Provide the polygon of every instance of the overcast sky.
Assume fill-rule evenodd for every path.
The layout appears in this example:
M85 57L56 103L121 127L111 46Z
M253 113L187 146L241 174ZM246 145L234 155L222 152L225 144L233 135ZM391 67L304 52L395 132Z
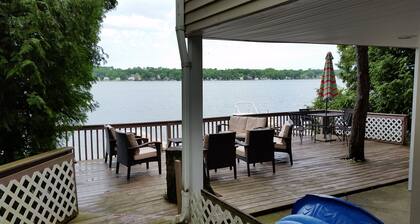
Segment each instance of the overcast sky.
M175 33L175 0L119 0L117 8L107 14L102 27L100 45L109 56L105 65L119 68L140 67L157 67L180 68L180 62ZM208 68L248 68L305 69L323 69L325 56L328 51L332 52L335 59L333 63L337 63L339 59L335 45L286 44L258 43L226 41L204 40L203 47L203 67Z

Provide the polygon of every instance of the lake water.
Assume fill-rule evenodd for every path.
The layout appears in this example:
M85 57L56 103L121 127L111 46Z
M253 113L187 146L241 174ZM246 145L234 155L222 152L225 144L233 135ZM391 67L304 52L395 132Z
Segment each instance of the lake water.
M93 112L89 114L87 124L126 123L167 120L181 120L181 82L177 81L106 81L97 83L92 87L92 92L95 101L99 103L99 107ZM236 111L235 107L238 103L245 102L253 103L259 112L272 112L293 111L311 104L316 96L316 89L319 88L320 80L275 80L241 81L204 81L203 90L203 105L204 117L221 116L230 115ZM250 104L239 104L241 111L246 112ZM339 86L342 86L342 82L338 81Z

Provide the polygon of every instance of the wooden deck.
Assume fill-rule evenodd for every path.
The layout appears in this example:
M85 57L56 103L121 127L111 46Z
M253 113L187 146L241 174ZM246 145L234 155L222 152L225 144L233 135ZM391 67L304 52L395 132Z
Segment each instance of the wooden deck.
M273 211L281 207L289 206L298 198L308 193L317 193L333 195L342 195L406 180L408 176L408 162L409 152L408 147L404 146L366 141L366 163L357 163L340 159L346 155L346 150L343 142L321 143L313 143L308 140L301 144L296 141L293 145L295 161L293 168L287 163L277 163L276 168L276 173L272 174L271 163L259 164L251 168L251 177L247 176L245 162L240 162L238 168L238 180L233 179L233 171L226 169L210 172L212 185L217 193L221 195L222 199L244 211L255 215ZM133 166L132 171L132 179L127 182L125 178L126 170L123 165L119 175L115 175L115 168L108 169L103 160L82 161L75 165L80 214L72 223L160 223L169 219L176 214L176 206L166 202L163 198L166 189L165 172L159 176L156 163L152 163L151 169L146 170L145 165Z

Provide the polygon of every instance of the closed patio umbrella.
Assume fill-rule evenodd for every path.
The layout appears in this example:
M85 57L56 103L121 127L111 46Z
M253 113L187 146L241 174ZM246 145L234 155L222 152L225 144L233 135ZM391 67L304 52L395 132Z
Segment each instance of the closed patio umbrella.
M333 57L331 53L332 52L328 52L325 59L326 59L323 74L321 78L321 83L320 88L318 93L320 97L322 97L324 101L325 99L326 105L326 112L327 114L328 106L328 101L329 101L338 95L338 91L332 61Z

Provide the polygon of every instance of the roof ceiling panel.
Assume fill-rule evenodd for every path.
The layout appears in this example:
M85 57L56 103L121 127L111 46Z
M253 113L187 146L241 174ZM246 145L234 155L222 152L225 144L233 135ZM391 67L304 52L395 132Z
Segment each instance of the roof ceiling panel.
M332 0L299 0L288 4L282 5L225 22L202 30L203 38L212 39L237 40L245 41L272 42L313 43L334 44L349 44L406 47L415 47L420 45L420 1L416 0Z

